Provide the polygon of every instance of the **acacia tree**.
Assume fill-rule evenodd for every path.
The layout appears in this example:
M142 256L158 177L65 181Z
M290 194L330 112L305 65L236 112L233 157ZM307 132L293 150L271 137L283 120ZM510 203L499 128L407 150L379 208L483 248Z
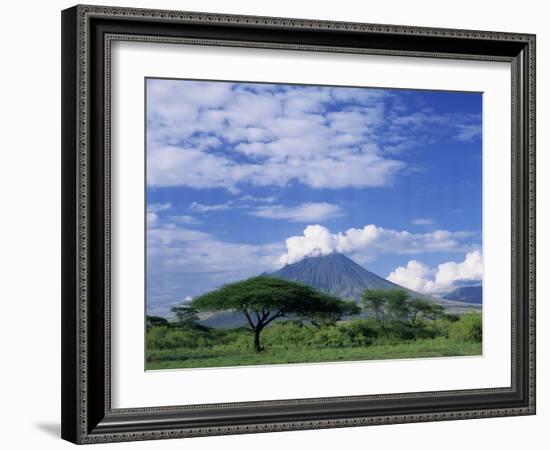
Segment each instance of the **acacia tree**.
M361 302L366 310L371 313L372 313L376 320L384 327L386 320L386 315L385 304L387 299L387 295L388 291L380 289L366 289L363 293L361 300Z
M406 291L398 289L392 290L373 290L367 289L363 294L362 299L362 303L365 309L373 314L375 318L380 324L383 330L386 330L388 322L395 324L403 324L408 320L413 328L416 329L418 324L417 322L419 315L430 320L434 320L445 315L443 306L437 304L429 303L428 301L416 298L412 300L409 299L409 295Z
M301 318L308 320L313 325L317 327L334 325L344 316L360 314L361 308L354 302L340 300L341 304L340 307L331 312L329 311L323 311L313 312Z
M394 321L403 321L409 314L409 310L408 295L406 291L397 289L393 290L375 289L366 289L363 293L361 300L362 305L367 312L370 312L379 323L382 329L386 329L387 323Z
M196 323L199 319L197 309L189 306L175 306L171 308L171 312L173 312L176 318L178 323L181 327L185 329L192 328L196 327Z
M419 315L426 316L432 312L432 305L426 301L421 299L416 298L410 302L410 320L414 329L417 325L417 319Z
M253 336L253 348L257 353L263 350L260 340L260 335L263 329L276 319L291 316L297 316L301 318L332 319L345 315L358 313L359 309L356 305L316 290L308 286L294 282L266 276L258 276L240 282L232 283L198 297L192 301L191 306L199 310L210 311L221 311L232 310L242 313Z
M410 313L410 305L408 301L409 296L407 292L402 290L388 290L386 296L386 312L390 320L397 322L404 322L408 317Z

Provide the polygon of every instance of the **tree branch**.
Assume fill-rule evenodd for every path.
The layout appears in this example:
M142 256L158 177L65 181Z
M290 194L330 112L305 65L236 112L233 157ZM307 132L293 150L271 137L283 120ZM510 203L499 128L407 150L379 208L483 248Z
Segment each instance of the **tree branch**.
M271 317L267 319L264 323L264 326L268 325L270 323L277 318L280 317L284 316L284 313L281 311L279 311Z
M253 322L247 310L245 309L241 312L243 312L246 318L251 329L254 330L256 327Z
M261 322L261 319L259 314L257 310L256 311L255 309L254 314L258 322Z

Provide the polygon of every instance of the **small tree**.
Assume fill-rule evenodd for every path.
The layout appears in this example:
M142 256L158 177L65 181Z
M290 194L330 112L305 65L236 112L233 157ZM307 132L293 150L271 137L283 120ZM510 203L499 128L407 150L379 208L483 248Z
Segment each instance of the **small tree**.
M445 316L445 308L442 306L438 304L431 304L430 306L430 310L427 311L424 315L427 319L432 320L436 320L441 317Z
M183 306L175 306L171 308L171 312L173 312L177 320L179 326L184 329L189 329L196 328L198 319L198 312L195 308L187 306Z
M408 300L409 296L406 291L400 290L389 290L386 294L386 313L390 320L396 322L404 322L408 317L410 312Z
M347 316L360 314L361 309L356 303L352 302L348 302L342 301L341 308L331 312L323 311L313 312L308 316L304 316L303 318L310 321L313 325L318 327L325 325L329 326L333 325L344 316Z
M386 314L385 305L387 298L387 291L383 290L366 289L362 295L361 302L366 310L371 313L378 322L384 329L386 318Z
M430 303L425 300L416 298L409 302L409 308L410 314L409 316L411 324L413 328L417 328L417 319L419 315L430 320L435 320L440 317L444 315L444 309L441 305L435 304Z
M199 310L212 311L234 310L242 313L253 336L253 348L257 353L263 350L260 340L260 335L263 329L276 319L291 316L297 316L301 318L332 319L358 311L350 306L350 302L346 302L302 284L277 278L265 276L258 276L240 282L232 283L193 299L191 306Z

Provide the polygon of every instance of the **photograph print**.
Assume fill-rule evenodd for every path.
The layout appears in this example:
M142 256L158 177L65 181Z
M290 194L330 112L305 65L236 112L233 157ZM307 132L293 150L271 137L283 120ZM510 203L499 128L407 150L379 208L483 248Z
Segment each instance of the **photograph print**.
M149 78L145 80L146 126L146 370L470 356L482 355L483 256L482 251L482 93L469 92L178 79Z

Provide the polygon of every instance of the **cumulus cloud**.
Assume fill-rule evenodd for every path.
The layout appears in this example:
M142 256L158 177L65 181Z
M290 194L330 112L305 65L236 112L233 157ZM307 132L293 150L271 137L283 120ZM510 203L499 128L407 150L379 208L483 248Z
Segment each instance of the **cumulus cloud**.
M472 234L464 231L453 232L445 230L438 230L427 233L414 233L387 229L371 224L361 228L351 228L344 232L333 233L326 227L317 224L307 226L301 236L292 236L286 240L286 253L280 256L279 265L291 264L309 256L318 256L337 252L355 255L360 259L367 259L373 255L381 253L415 254L428 251L432 252L447 251L463 251L465 247L462 241Z
M339 206L334 204L323 202L307 202L296 206L273 205L265 206L261 206L251 212L252 215L259 217L273 219L289 220L295 222L325 221L332 218L342 216L343 214Z
M481 135L481 117L477 115L441 113L428 110L409 110L401 97L408 94L375 89L210 82L183 80L151 80L147 84L148 185L153 186L186 186L200 188L220 187L236 192L240 183L264 186L282 186L295 182L316 188L389 186L406 165L395 158L396 154L427 142L472 141Z
M236 192L242 184L262 186L283 186L295 182L315 188L369 187L390 185L406 165L391 155L428 141L471 140L481 133L480 117L474 116L408 111L400 97L407 94L374 89L209 82L182 80L151 80L147 84L148 185L153 186L185 186L199 188L221 187Z
M390 184L398 172L406 166L402 162L385 158L378 154L369 152L356 153L356 149L343 151L335 151L331 154L319 150L318 154L307 158L300 157L298 153L288 153L282 158L277 157L265 158L261 161L237 162L228 155L207 153L192 147L160 146L148 151L148 185L153 186L184 186L196 188L223 188L236 193L240 184L249 183L256 186L271 186L284 187L294 181L315 188L339 189L349 187L359 188L366 187L378 187ZM292 147L284 143L285 152Z
M388 275L387 279L402 286L409 288L418 292L437 295L447 293L464 284L481 281L483 276L483 266L482 255L479 249L466 254L463 262L448 262L440 264L435 268L431 268L422 262L415 260L410 260L405 267L398 267Z

